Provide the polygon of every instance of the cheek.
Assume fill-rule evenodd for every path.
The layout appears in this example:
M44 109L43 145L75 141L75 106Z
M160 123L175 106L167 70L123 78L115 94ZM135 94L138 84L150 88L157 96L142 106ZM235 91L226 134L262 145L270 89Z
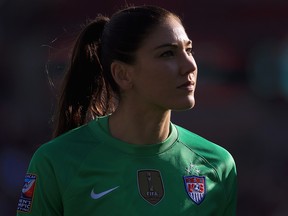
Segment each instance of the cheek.
M147 77L147 86L151 87L151 91L153 89L154 92L152 93L157 94L162 94L169 91L173 90L176 84L176 77L168 70L163 69L165 68L161 68L161 70L155 71L151 76Z
M150 80L157 82L157 81L162 83L164 86L166 82L168 84L172 82L176 82L176 80L178 72L178 65L172 62L167 62L164 64L160 64L155 67L151 68L150 73Z
M152 61L154 62L146 62L146 64L141 64L141 67L138 67L136 71L136 82L135 84L140 88L137 88L141 91L144 91L149 94L151 94L157 96L161 95L164 96L163 94L170 92L174 89L177 81L178 66L175 62L171 61L164 61L158 62Z

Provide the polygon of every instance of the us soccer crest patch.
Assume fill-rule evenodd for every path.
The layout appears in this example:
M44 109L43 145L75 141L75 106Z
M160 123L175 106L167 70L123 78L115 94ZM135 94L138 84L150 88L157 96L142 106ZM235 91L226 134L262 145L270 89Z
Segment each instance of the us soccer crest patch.
M18 203L18 207L17 210L19 211L26 212L30 212L32 207L32 203L33 199L34 191L36 183L37 176L33 174L28 174L30 173L26 174L23 187L21 193Z
M192 201L198 205L201 204L205 197L206 191L206 185L205 176L198 176L192 175L194 176L185 176L183 177L186 191L188 195L192 200Z

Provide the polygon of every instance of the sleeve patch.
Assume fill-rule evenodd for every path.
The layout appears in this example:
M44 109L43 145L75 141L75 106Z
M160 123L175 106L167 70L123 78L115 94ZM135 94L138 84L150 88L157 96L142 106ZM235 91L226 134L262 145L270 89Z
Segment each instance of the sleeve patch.
M24 184L21 193L18 203L17 211L29 213L27 212L30 212L32 208L32 204L34 193L37 178L38 177L34 174L27 173L25 177Z

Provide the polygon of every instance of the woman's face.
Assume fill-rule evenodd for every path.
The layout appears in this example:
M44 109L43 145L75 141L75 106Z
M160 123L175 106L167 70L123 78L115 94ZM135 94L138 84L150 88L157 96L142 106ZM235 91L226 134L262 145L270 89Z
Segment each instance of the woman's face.
M136 61L133 66L133 91L135 95L135 100L141 101L142 105L160 109L165 111L168 110L183 110L192 108L195 104L194 95L196 85L197 73L197 66L192 54L192 42L188 37L182 25L173 17L169 17L150 34L145 40L140 48L136 53Z

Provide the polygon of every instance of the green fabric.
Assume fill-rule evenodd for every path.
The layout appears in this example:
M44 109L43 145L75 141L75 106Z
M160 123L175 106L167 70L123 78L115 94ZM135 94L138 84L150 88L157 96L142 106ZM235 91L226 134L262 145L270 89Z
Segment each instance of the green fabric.
M170 135L163 143L148 145L135 145L126 143L114 138L109 134L108 117L103 117L92 121L88 124L73 130L41 146L35 153L30 163L28 172L37 176L31 211L24 213L18 210L17 215L50 216L70 216L75 215L79 216L106 215L138 215L169 215L234 216L236 211L236 170L233 158L225 149L197 135L171 123ZM189 177L188 183L192 179L200 180L205 179L204 187L205 191L202 195L198 204L190 197L185 189L190 187L184 182L185 176ZM90 195L106 191L107 194L98 199L92 199ZM142 193L144 187L144 197ZM150 198L145 200L145 196Z

